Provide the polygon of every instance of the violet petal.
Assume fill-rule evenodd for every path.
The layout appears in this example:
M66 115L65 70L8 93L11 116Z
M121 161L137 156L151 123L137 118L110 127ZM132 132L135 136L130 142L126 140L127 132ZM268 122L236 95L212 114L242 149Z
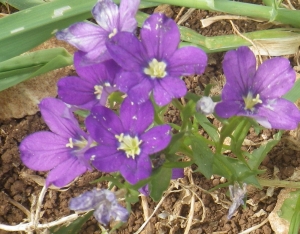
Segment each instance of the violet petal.
M72 157L61 163L53 169L50 172L47 177L46 182L46 186L48 186L51 184L55 185L57 187L61 187L65 186L75 179L77 177L81 175L85 172L86 172L88 168L84 165L75 157Z
M72 157L69 150L66 145L69 141L65 138L50 132L40 131L42 132L37 132L26 137L21 143L20 148L19 146L21 160L26 166L33 170L44 171L50 170L70 157Z
M120 4L119 10L120 18L120 23L121 31L133 32L136 28L137 26L137 22L135 18L140 2L140 0L122 0Z
M175 51L175 52L170 59L168 63L167 71L170 76L179 76L197 74L201 74L204 72L207 62L207 56L205 52L200 49L196 47L190 46L186 46L188 47L183 47Z
M296 73L291 66L288 59L277 57L279 58L274 58L264 61L259 67L253 79L253 89L263 97L269 99L280 97L289 91L293 87L296 77Z
M236 101L223 101L221 102L216 104L215 109L216 114L222 118L229 118L240 113L244 113L246 116L246 112L243 108L243 103Z
M138 159L134 160L131 158L127 159L124 163L124 164L120 169L120 171L123 176L129 183L134 184L141 180L148 178L151 174L152 168L150 159L148 155L144 155L140 154L141 155L137 155Z
M146 79L141 80L141 82L134 86L128 91L128 95L131 100L136 103L140 104L148 100L149 100L149 96L153 87L153 81L152 83L149 79L145 78Z
M222 100L242 100L242 95L247 95L248 90L252 85L252 80L255 74L256 70L256 60L254 55L251 50L247 47L241 47L236 50L230 51L226 53L223 63L223 68L226 79L226 83L222 92Z
M134 103L128 98L126 98L123 102L120 109L120 118L122 121L124 129L126 129L130 131L130 133L137 134L143 133L150 125L153 121L154 117L154 109L152 104L150 100L138 105L138 104Z
M91 161L94 166L100 171L107 172L113 172L118 171L120 167L124 164L124 160L126 159L126 156L123 151L118 151L116 145L115 147L111 146L100 145L90 149L85 153L85 157L87 158L91 158Z
M153 94L155 102L160 106L162 106L168 104L174 98L178 98L182 97L186 94L187 90L185 84L180 78L166 77L160 80L155 80L155 82Z
M146 67L147 63L144 50L140 42L133 33L125 32L119 32L110 40L106 43L107 49L112 57L124 70L134 72L134 71L141 72L142 68Z
M180 41L180 35L178 27L175 21L160 13L155 13L148 17L145 21L141 29L141 36L142 42L147 51L149 58L155 58L160 61L164 60L164 58L168 58L174 53L177 48Z
M119 74L116 78L116 84L119 90L126 93L133 87L138 84L141 83L142 80L145 79L141 74L137 72L123 71L124 72L119 73Z
M146 153L150 155L158 152L162 150L167 147L170 142L171 138L171 127L168 125L161 125L152 128L145 133L141 136L141 140L143 141L142 147L141 147L143 152Z
M100 0L102 1L97 1L96 5L93 7L92 12L93 17L102 29L110 33L112 32L114 28L118 29L119 21L119 10L117 5L111 0Z
M72 25L68 28L57 32L56 35L57 39L65 41L76 47L78 49L85 52L88 52L96 48L101 51L106 50L105 47L105 41L108 35L108 32L107 32L93 23L89 23L81 22L80 23L76 23Z
M77 120L75 118L73 114L67 106L61 100L53 98L44 98L39 105L42 115L43 118L46 123L52 132L53 132L61 136L68 138L72 137L76 137L80 138L82 136L86 137L86 133L81 130Z
M287 100L281 98L277 98L279 99L270 100L260 108L259 107L257 115L260 116L265 117L268 121L271 124L272 128L281 129L291 130L296 129L300 121L300 114L299 110L295 104Z

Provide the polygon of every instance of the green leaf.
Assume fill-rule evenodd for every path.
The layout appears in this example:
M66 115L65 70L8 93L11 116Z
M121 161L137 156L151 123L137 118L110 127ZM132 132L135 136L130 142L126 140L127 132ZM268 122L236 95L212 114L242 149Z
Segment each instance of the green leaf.
M283 131L280 131L274 135L272 140L268 140L267 143L262 145L258 148L253 151L251 155L247 156L249 157L248 163L249 167L253 170L258 169L258 168L261 163L265 158L268 153L275 145L277 145L281 138Z
M214 158L214 154L208 146L201 135L196 135L198 136L191 136L191 145L193 152L193 160L198 167L195 171L198 171L202 173L206 178L210 178L213 173L212 174L213 168Z
M300 98L300 79L298 79L295 83L293 87L288 93L283 96L283 98L284 98L290 101L295 102Z
M23 10L7 16L0 19L1 30L0 31L0 62L19 55L35 47L48 39L54 35L56 31L67 27L71 24L92 17L90 12L96 0L87 0L83 1L79 0L64 0L62 1L57 1L49 2Z
M280 217L286 220L290 223L289 228L289 234L291 234L298 233L300 221L300 190L298 190L296 191L290 192L288 197L286 198L282 204L280 211L278 212L279 216Z
M191 161L187 161L185 162L166 162L164 163L164 167L169 168L183 168L191 166L194 163Z
M73 63L73 56L67 52L64 48L54 48L52 49L42 50L15 57L0 63L0 91L1 91L17 84L28 79L45 73L59 68L64 67Z
M214 142L218 142L219 140L219 135L218 130L207 118L207 117L199 113L197 113L196 112L195 117L198 122L203 128L212 139Z
M159 168L157 173L153 174L151 181L149 183L150 195L154 201L158 201L160 200L162 196L164 191L166 191L170 183L171 178L172 174L172 169L170 168L166 168L163 166Z
M73 221L72 223L67 226L57 227L50 228L50 232L54 234L76 234L80 231L83 224L92 216L94 211L91 211Z
M25 9L39 5L44 4L51 1L51 0L19 0L0 0L1 3L10 5L19 10L21 10Z

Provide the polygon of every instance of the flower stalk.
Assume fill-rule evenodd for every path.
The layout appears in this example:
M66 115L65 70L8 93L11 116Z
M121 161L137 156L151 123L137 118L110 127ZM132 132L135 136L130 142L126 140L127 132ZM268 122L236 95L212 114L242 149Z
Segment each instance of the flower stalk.
M151 0L151 2L163 3L168 4L185 7L207 10L223 12L231 14L251 17L258 18L273 22L274 21L285 24L289 24L295 27L300 27L300 11L291 10L287 9L279 8L281 9L275 9L275 7L258 5L254 4L244 3L235 1L213 0L208 1L206 0L198 0L200 1L188 0L184 1L178 0ZM143 0L142 2L148 2Z

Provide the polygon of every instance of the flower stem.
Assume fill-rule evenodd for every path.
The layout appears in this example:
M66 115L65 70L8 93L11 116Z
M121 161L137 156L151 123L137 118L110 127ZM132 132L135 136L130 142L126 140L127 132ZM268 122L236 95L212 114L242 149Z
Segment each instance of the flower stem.
M185 7L193 8L223 12L236 15L246 16L250 17L259 18L269 21L276 21L285 24L289 24L295 27L300 27L300 11L296 10L290 10L281 8L277 9L271 6L265 6L259 5L240 2L235 1L215 0L207 1L209 0L197 0L199 1L191 0L184 0L186 1L178 0L151 0L147 2L156 2L180 6ZM148 0L142 0L144 3Z
M294 188L300 188L300 182L289 181L279 180L272 180L260 178L258 177L257 179L261 186L276 187Z

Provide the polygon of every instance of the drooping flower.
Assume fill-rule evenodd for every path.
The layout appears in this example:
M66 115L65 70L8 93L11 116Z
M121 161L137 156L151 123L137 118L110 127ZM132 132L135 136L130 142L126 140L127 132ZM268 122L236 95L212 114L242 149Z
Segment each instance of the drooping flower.
M91 23L82 22L73 24L68 28L57 32L56 37L60 40L64 40L77 48L83 56L83 63L88 64L101 62L111 58L106 48L105 43L113 37L118 32L124 31L129 32L135 31L137 24L135 17L140 1L141 0L122 0L119 7L111 0L98 0L98 1L92 10L92 14L98 25Z
M166 125L157 126L147 130L152 123L154 118L154 109L150 100L139 105L126 98L123 102L120 108L120 117L115 114L112 110L102 106L96 106L91 110L91 114L86 118L86 126L93 139L100 144L92 148L86 152L86 157L91 159L93 165L99 170L105 172L114 172L119 171L128 182L133 184L150 176L152 171L151 162L149 155L153 154L162 150L168 145L171 139L171 130L170 126Z
M231 218L240 205L244 205L244 200L243 200L247 192L247 187L246 183L243 183L243 185L241 188L240 185L236 182L235 181L234 185L229 185L230 198L232 201L232 203L229 209L227 217L228 219L232 219Z
M128 210L121 206L118 202L116 197L114 193L106 189L96 190L98 189L93 189L92 191L88 191L75 198L70 199L69 209L77 211L86 211L94 209L94 216L99 223L106 225L112 220L126 222L129 216Z
M204 70L207 63L207 56L201 49L191 46L189 46L178 49L180 38L180 33L176 23L171 19L162 14L152 14L145 22L140 32L141 42L134 34L127 32L121 32L115 35L111 40L106 43L108 50L112 57L124 70L117 79L116 82L119 89L127 94L134 102L141 103L149 99L149 95L153 89L154 100L160 106L168 104L174 98L178 98L184 96L187 90L184 82L179 78L184 75L201 74Z
M171 179L174 180L181 178L185 177L184 176L184 169L180 168L173 168L172 170L172 174ZM139 191L139 192L145 196L149 196L150 195L149 186L147 183L146 185L140 188Z
M80 77L72 76L63 78L58 81L58 94L61 99L66 103L73 105L75 105L80 108L90 110L95 104L105 105L109 94L117 90L116 86L114 81L117 74L120 70L120 67L112 60L108 60L102 63L99 63L86 66L81 66L80 62L83 56L77 52L74 56L74 65L77 73Z
M196 106L196 111L202 114L207 115L212 114L214 111L214 107L215 109L216 103L210 98L212 97L204 96L197 101Z
M215 108L215 112L222 118L228 118L235 115L240 116L248 116L253 118L264 127L269 128L285 129L287 130L296 128L300 120L300 112L296 106L291 102L281 97L291 89L295 81L296 75L288 60L284 58L274 58L264 61L256 71L256 60L254 55L248 47L241 47L234 51L230 51L226 53L223 64L223 68L226 79L226 83L222 92L222 102L218 103Z
M46 123L52 132L46 131L37 132L30 135L23 140L19 148L22 162L30 169L40 171L46 171L51 170L46 179L46 186L52 184L58 187L62 187L66 185L89 169L92 169L88 162L84 157L84 153L90 146L93 140L80 127L72 112L69 109L61 100L53 98L44 98L39 105L43 119Z

